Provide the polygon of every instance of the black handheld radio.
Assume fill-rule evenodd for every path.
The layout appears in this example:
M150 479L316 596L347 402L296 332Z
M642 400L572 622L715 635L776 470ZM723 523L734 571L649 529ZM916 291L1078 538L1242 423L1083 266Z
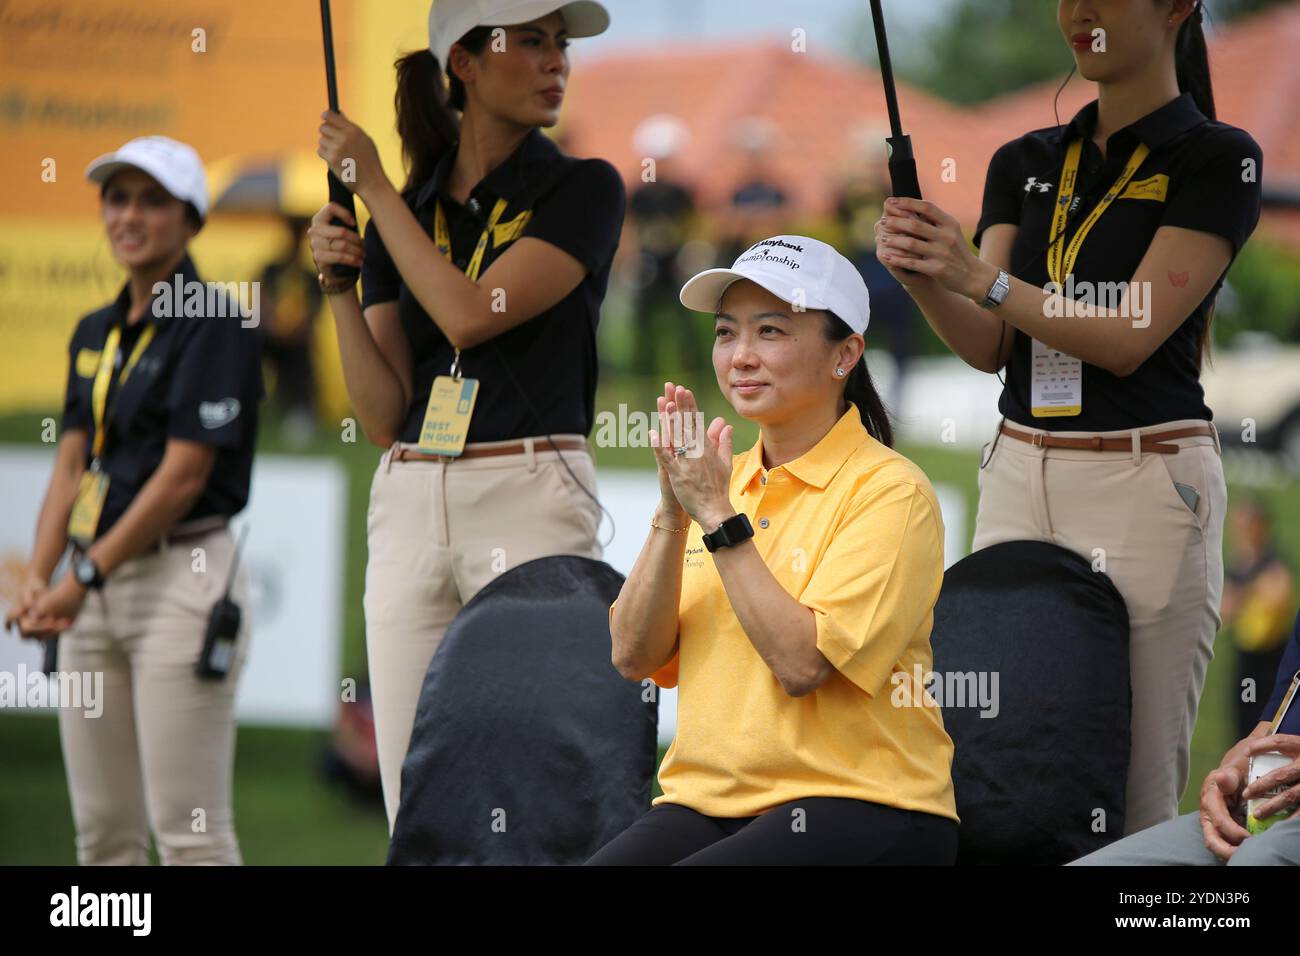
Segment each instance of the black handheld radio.
M248 525L241 531L223 595L214 606L209 618L203 648L196 666L196 673L201 679L220 680L228 676L234 661L236 645L242 619L242 611L239 605L232 600L230 596L243 545L247 534Z

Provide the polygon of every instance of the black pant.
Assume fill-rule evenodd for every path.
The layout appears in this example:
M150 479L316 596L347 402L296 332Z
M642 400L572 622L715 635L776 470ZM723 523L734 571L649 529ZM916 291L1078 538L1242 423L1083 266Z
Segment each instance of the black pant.
M1272 720L1273 714L1261 714L1262 706L1271 696L1274 682L1287 643L1284 639L1279 645L1267 651L1255 652L1237 649L1238 683L1230 688L1236 711L1238 730L1237 741L1250 735L1260 720ZM1256 690L1255 699L1249 702L1243 701L1241 693L1247 679L1253 680Z
M953 865L957 852L958 823L949 818L849 798L811 797L786 802L755 817L731 818L710 817L674 803L660 803L588 859L587 865Z

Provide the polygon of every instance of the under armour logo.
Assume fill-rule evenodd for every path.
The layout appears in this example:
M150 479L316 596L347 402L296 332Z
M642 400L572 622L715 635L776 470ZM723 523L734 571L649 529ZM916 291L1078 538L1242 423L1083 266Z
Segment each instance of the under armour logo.
M201 402L198 408L198 413L202 426L207 429L214 429L219 428L235 420L240 412L241 408L240 402L233 397L213 402Z
M1027 192L1034 188L1041 193L1045 193L1049 191L1053 188L1053 184L1046 182L1038 182L1034 176L1030 176L1023 190Z

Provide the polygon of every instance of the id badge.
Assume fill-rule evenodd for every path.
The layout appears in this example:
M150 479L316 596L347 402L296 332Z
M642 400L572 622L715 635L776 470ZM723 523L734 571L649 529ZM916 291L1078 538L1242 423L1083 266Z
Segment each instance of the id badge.
M82 545L89 545L94 539L109 486L109 475L97 469L89 469L83 473L76 498L70 515L68 527L68 537Z
M420 451L439 455L460 456L465 444L472 412L477 395L479 380L471 378L455 378L451 376L437 376L433 383L421 428L418 446Z
M1034 417L1050 417L1073 416L1080 414L1082 409L1082 361L1033 339L1031 359L1031 412Z

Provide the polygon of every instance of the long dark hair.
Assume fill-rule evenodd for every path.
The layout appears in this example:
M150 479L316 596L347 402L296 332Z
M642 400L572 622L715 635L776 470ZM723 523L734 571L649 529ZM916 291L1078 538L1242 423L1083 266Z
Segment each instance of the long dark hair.
M1199 110L1210 120L1217 119L1208 60L1207 46L1202 25L1204 9L1203 0L1197 0L1192 13L1180 26L1176 39L1175 52L1175 67L1179 91L1191 93Z
M862 422L871 436L887 447L893 447L893 431L887 411L873 383L864 354L849 373L845 384L844 398L857 406ZM827 310L824 334L829 342L839 342L853 335L853 331L840 317Z
M397 130L401 140L403 157L408 173L404 190L431 179L439 159L458 142L460 125L456 112L463 112L466 104L466 91L461 81L426 48L405 54L395 61L397 82L394 100ZM456 42L476 56L482 52L491 36L492 27L481 26L473 29Z
M1211 120L1217 119L1208 60L1208 52L1202 25L1204 6L1203 0L1197 0L1193 11L1180 26L1176 39L1175 54L1175 64L1179 93L1190 93L1201 113ZM1217 295L1208 308L1205 322L1198 340L1197 367L1202 367L1211 345L1211 329L1217 304Z

